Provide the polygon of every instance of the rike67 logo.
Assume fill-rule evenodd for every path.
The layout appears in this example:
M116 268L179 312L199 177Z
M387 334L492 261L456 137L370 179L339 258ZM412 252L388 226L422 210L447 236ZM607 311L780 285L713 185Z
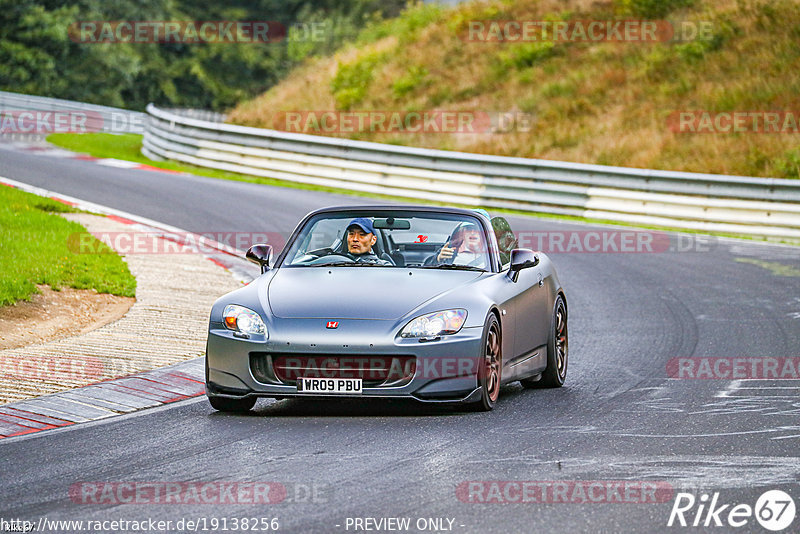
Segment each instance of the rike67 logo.
M698 499L693 493L677 493L667 524L668 527L677 526L688 527L728 527L738 528L749 524L753 518L764 528L771 531L782 531L791 525L796 515L796 508L795 503L791 496L780 490L769 490L762 494L757 500L754 507L746 503L734 504L728 503L724 504L719 502L719 492L715 492L709 499L709 494L702 494Z

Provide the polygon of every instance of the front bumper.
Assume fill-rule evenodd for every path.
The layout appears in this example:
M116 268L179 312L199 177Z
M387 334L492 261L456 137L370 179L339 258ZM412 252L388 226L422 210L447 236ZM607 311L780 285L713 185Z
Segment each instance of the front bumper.
M206 366L206 395L228 398L263 397L301 397L316 396L375 398L412 398L425 402L472 402L481 396L477 377L482 355L482 327L464 328L458 333L429 341L396 337L397 325L392 321L368 320L342 320L337 330L327 330L324 321L317 319L293 319L273 322L269 328L269 339L240 339L227 329L211 327L208 338ZM363 378L363 390L359 395L298 393L294 380L297 376ZM373 365L360 362L383 362L401 362L402 374L378 375ZM306 372L321 373L306 376Z

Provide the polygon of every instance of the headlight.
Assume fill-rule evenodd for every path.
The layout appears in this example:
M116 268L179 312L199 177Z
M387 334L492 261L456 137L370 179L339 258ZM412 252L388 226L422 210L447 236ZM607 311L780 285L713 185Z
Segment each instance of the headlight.
M254 311L242 306L236 305L228 305L224 308L223 315L224 324L228 329L249 334L266 334L266 327L260 316Z
M403 329L400 335L405 338L416 337L434 337L442 335L453 334L457 333L462 327L465 322L467 315L467 311L463 309L454 309L429 314L418 317L409 322Z

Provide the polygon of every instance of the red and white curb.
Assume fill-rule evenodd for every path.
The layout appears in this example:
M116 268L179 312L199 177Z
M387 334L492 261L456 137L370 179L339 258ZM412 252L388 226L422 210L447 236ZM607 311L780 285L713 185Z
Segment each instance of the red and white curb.
M101 158L74 152L61 148L50 145L26 143L20 142L5 143L6 147L27 152L34 152L38 155L43 156L86 161L90 161L100 165L122 169L152 171L174 174L185 175L189 175L189 173L161 168L146 164L111 158Z
M201 396L205 391L204 358L196 358L167 367L109 380L72 390L12 403L0 406L0 439L26 435L101 419Z
M205 391L204 359L200 357L166 367L100 382L76 389L11 403L0 406L0 440L92 421L201 396ZM19 182L0 176L0 184L58 201L82 210L108 216L118 221L162 238L182 242L203 243L204 250L212 249L217 252L202 255L231 272L234 277L245 284L258 276L259 268L243 259L243 251L175 227L125 212Z

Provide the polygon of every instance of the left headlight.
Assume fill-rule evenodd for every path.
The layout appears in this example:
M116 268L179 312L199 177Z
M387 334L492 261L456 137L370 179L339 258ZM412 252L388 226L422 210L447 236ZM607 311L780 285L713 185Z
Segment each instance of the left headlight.
M266 335L266 327L260 316L254 311L239 305L228 305L224 308L223 315L224 324L228 329L249 334L259 334Z
M400 334L403 338L426 337L434 337L442 335L455 334L461 329L465 322L467 317L467 311L464 309L453 309L431 313L417 317L408 323L402 330Z

